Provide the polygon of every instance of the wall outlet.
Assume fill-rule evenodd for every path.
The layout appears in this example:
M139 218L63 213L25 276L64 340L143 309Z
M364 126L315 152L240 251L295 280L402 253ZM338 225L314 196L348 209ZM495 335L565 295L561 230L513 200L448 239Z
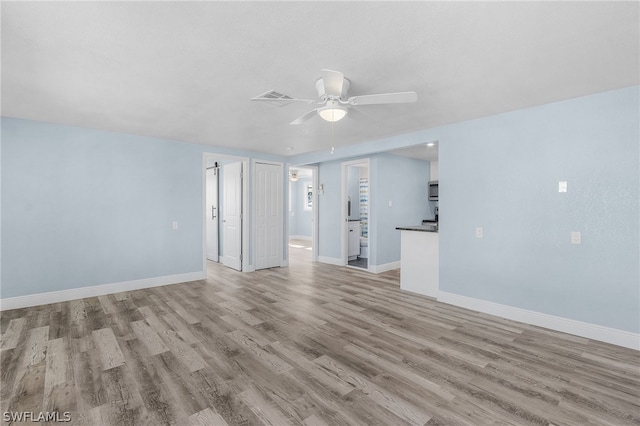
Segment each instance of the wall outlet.
M558 188L558 192L561 193L566 193L567 191L567 181L559 181Z
M475 234L476 238L483 238L483 228L481 227L476 227Z
M579 231L572 231L571 234L571 244L581 244L581 232Z
M173 230L177 230L178 228L178 223L177 221L173 221L172 224L172 228Z

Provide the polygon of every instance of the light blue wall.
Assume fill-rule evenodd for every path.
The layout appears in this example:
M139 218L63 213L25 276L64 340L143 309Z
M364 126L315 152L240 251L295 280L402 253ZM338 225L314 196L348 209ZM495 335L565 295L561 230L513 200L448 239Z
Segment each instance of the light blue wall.
M1 125L2 147L2 238L1 243L2 261L0 298L4 298L178 274L202 271L203 255L203 153L208 152L283 162L282 157L205 146L173 141L2 117ZM173 220L179 223L178 231L170 229ZM244 178L252 179L250 170Z
M633 332L640 332L640 244L639 221L640 176L639 89L634 87L556 103L441 128L439 153L441 230L440 235L440 290L525 309ZM582 245L570 245L571 231L582 231ZM568 193L558 193L558 181L568 181ZM475 229L478 225L484 228L484 239L475 239Z
M304 208L306 200L306 187L312 183L311 179L300 179L295 182L291 182L290 191L291 189L291 201L290 230L290 235L307 237L312 238L312 223L313 215L312 210L305 210Z
M369 231L370 245L369 262L373 265L382 265L400 260L400 231L395 230L396 226L417 225L428 215L427 185L429 177L429 162L387 154L375 154L370 157L370 226ZM320 233L319 255L339 259L341 255L341 176L341 161L320 163L319 173L320 183L324 184L325 194L320 197L319 223ZM388 201L392 201L392 208L388 207Z
M169 141L41 123L2 118L2 298L198 271L202 271L202 151L193 145ZM179 230L171 230L173 220L178 221Z
M341 259L341 239L340 230L342 225L341 214L341 166L340 162L327 162L318 164L318 174L319 184L323 185L324 193L318 196L318 228L319 226L318 244L319 256L337 259Z
M427 188L429 179L430 169L429 162L416 159L387 154L378 154L372 157L372 186L374 195L372 197L372 214L375 228L374 235L375 240L371 246L373 250L372 256L375 261L374 265L383 265L400 260L400 232L395 227L402 226L419 225L422 220L429 217Z
M289 218L289 236L296 235L297 229L297 217L295 207L298 201L298 191L296 190L297 186L297 182L289 182L289 186L288 190L289 198L288 210Z

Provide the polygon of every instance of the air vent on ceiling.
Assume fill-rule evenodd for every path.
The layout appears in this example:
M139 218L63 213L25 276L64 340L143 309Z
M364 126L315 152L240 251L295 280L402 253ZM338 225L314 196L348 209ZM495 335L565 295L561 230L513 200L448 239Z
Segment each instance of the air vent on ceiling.
M290 104L292 102L285 102L289 99L295 99L287 95L272 90L251 99L256 100L264 101L272 105L280 107ZM275 100L271 103L270 100Z

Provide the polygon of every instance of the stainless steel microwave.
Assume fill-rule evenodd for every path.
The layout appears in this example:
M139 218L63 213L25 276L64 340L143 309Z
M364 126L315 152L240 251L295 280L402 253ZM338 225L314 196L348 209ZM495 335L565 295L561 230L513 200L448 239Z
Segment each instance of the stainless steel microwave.
M437 181L429 181L428 184L428 197L430 201L437 201L438 199L438 188L439 182Z

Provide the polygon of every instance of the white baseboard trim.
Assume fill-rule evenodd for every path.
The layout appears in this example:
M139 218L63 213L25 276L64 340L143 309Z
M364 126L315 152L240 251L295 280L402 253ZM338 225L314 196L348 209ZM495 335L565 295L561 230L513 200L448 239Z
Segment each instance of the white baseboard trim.
M371 265L370 270L372 272L377 274L380 273L400 268L400 261L395 261L397 262L392 262L380 265Z
M312 241L312 237L311 236L297 235L290 235L289 238L290 239L302 240L307 241Z
M604 342L640 351L640 334L625 331L542 313L460 295L443 291L439 291L437 299L441 302L508 319L546 328L574 335Z
M99 296L126 291L134 290L206 279L206 273L203 271L197 271L188 273L150 278L78 288L42 293L0 299L0 311L55 303L84 298Z
M338 266L344 266L342 259L323 256L318 256L318 262L330 264Z

